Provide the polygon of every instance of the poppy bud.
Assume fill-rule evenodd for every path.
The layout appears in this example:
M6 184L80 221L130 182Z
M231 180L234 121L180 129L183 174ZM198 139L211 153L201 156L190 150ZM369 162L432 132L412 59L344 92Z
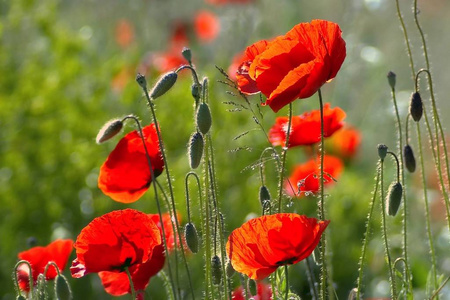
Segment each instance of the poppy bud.
M407 170L412 173L415 171L416 167L416 162L413 151L410 145L406 144L408 145L405 145L404 150L405 165Z
M159 79L150 92L150 97L151 99L155 99L165 94L174 85L176 81L178 76L176 72L171 71L165 74Z
M226 274L228 278L230 278L234 275L235 271L230 261L228 261L226 267Z
M16 298L16 300L26 300L26 298L24 296L20 295L19 294Z
M196 169L199 165L200 164L203 152L204 142L202 134L198 132L195 132L191 137L189 145L189 162L190 166L192 169Z
M201 86L200 84L193 83L191 87L191 93L194 99L198 99L200 98Z
M249 279L248 282L248 290L249 290L251 295L254 296L258 295L257 294L257 285L255 280L251 279Z
M201 103L198 108L196 118L197 126L199 130L202 134L206 134L209 130L211 126L212 122L210 110L208 104L204 103Z
M62 275L61 274L56 276L55 283L55 295L56 299L61 300L68 300L73 299L71 290L66 278Z
M198 236L197 231L194 224L190 222L186 224L185 229L185 237L186 243L188 247L192 253L197 253L198 251Z
M400 182L393 182L390 186L388 190L388 194L386 200L387 209L387 213L392 216L395 216L397 212L400 205L402 196L403 190L402 186Z
M123 126L123 121L119 119L114 119L109 121L105 124L102 127L99 131L96 138L96 142L99 144L104 142L110 139L116 135L120 132Z
M192 56L190 48L186 47L185 46L182 50L182 55L189 63L190 65L192 57Z
M378 154L381 160L384 161L385 156L386 158L388 147L386 145L382 144L378 144L377 148L378 150Z
M423 112L423 102L422 100L419 92L416 92L412 94L409 108L411 116L413 117L414 121L419 122L422 116Z
M260 187L259 194L259 198L262 206L264 207L266 201L270 201L271 200L271 196L267 187L263 185L263 186Z
M139 73L138 73L136 77L136 82L142 87L140 88L146 89L147 87L147 83L144 75L143 75Z
M387 75L388 81L389 84L392 89L395 89L396 81L396 74L394 72L390 71L389 71Z
M213 282L213 284L218 285L220 284L222 277L221 263L220 258L216 255L212 258L211 263L211 271Z

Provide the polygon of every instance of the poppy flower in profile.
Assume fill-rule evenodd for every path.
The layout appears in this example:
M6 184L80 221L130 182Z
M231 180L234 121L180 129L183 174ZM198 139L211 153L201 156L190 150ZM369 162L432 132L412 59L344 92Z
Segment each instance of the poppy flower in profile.
M201 42L210 42L214 40L217 36L220 30L220 24L218 18L212 13L208 11L199 11L196 15L194 21L194 27L196 34L198 38Z
M310 97L325 83L333 79L339 70L346 56L346 48L340 27L335 23L323 20L314 20L310 23L301 23L295 26L288 32L272 41L253 59L244 63L249 66L247 74L256 84L258 88L267 98L265 105L269 105L274 112L297 99ZM245 89L240 88L242 92L246 93Z
M320 112L319 110L314 110L298 116L293 116L291 126L288 148L304 145L311 145L320 142L321 129ZM346 116L345 112L340 107L330 108L330 103L326 103L323 108L324 122L324 137L329 137L332 135L344 125L343 120ZM288 117L277 117L275 123L269 131L269 141L275 146L285 146L288 126Z
M356 128L350 127L344 127L333 135L328 141L328 145L331 152L345 159L349 159L353 158L356 154L360 145L361 141L361 136L360 132Z
M236 271L242 273L255 280L260 280L265 278L275 271L280 266L290 264L294 264L308 257L319 243L321 235L330 221L322 221L293 213L279 213L272 215L265 215L248 221L238 228L233 231L229 237L226 247L227 253L233 267Z
M318 156L316 159L312 159L305 163L296 165L291 175L285 183L285 192L292 197L298 196L296 197L302 196L303 193L307 194L311 193L315 193L319 191L320 183L319 184L320 176L320 159ZM324 183L325 185L333 183L335 179L339 177L343 169L343 162L337 157L329 155L324 155Z
M258 282L257 285L257 295L253 296L252 295L252 299L257 300L271 300L272 298L272 293L270 285L267 284L262 282ZM234 290L232 294L232 299L235 300L246 300L245 296L244 289L240 286Z
M146 192L150 185L152 178L144 146L141 137L137 131L134 131L129 133L122 138L101 167L98 180L98 185L105 195L110 196L113 200L124 203L130 203L136 201ZM164 166L163 160L161 154L156 131L154 123L142 129L146 146L150 159L154 175L157 176L162 173Z
M35 285L39 274L44 274L46 265L50 262L54 262L58 267L60 271L63 271L66 265L73 248L73 241L69 239L64 240L58 239L44 247L40 246L29 249L18 254L19 259L28 261L31 264L33 280L33 284ZM20 289L27 292L30 290L29 281L29 267L25 264L21 264L17 270ZM57 272L54 266L50 266L47 271L46 276L46 280L52 280L57 276Z
M143 291L149 283L150 279L160 271L164 267L165 259L164 246L161 244L155 247L152 254L151 259L144 263L134 265L129 269L135 290L138 291ZM131 289L128 277L124 271L120 273L107 271L103 271L98 273L106 292L114 296L119 296L131 293ZM169 212L163 215L164 230L169 251L173 249L174 243L174 236ZM147 216L156 223L159 229L161 225L160 219L158 214L151 214ZM162 235L161 228L160 233Z
M123 272L126 267L132 268L151 259L155 248L162 243L160 230L155 223L148 215L133 209L126 209L124 210L113 211L95 219L84 228L78 236L74 246L76 250L77 258L72 262L71 273L73 278L79 278L84 276L89 273L94 273L103 271L118 272Z

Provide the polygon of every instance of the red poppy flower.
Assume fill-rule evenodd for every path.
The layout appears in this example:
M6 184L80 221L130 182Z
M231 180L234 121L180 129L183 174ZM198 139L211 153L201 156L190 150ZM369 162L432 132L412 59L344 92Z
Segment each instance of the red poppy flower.
M269 105L275 113L289 103L299 98L307 98L311 96L326 82L334 78L339 70L346 56L345 42L342 38L342 33L338 25L332 22L321 20L314 20L310 23L301 23L297 25L284 35L277 38L268 44L266 48L253 59L246 62L249 66L248 75L256 84L258 88L267 98L265 105ZM240 90L246 94L246 89Z
M39 274L44 274L46 265L50 262L54 262L58 267L60 271L64 270L73 248L73 241L68 239L64 240L59 239L44 247L41 246L32 248L28 250L19 253L18 256L19 259L28 261L31 265L32 269L33 282L35 285ZM29 281L29 268L25 263L18 267L18 276L20 289L28 292L30 290ZM51 280L55 278L57 274L57 272L54 266L50 266L47 271L46 276L46 280Z
M261 282L257 282L257 295L253 296L252 295L252 299L257 300L271 300L272 298L272 293L270 285ZM233 291L232 295L232 299L235 300L245 300L245 295L244 290L241 285Z
M361 142L361 136L360 132L356 128L350 127L344 127L335 134L330 138L328 143L330 151L335 154L346 159L349 159L355 156Z
M320 157L316 159L312 159L305 163L297 165L289 178L285 183L285 192L292 197L300 196L304 193L314 193L319 191L320 167ZM334 182L334 179L339 177L343 169L343 162L337 157L329 155L324 155L324 184L330 184Z
M117 44L123 48L125 48L129 46L134 40L134 28L132 24L128 20L124 19L121 19L117 24L115 30L115 36Z
M110 196L113 200L124 203L130 203L136 201L146 192L150 185L151 181L151 174L147 158L141 137L136 130L122 138L101 167L98 181L98 185L105 195ZM162 173L164 165L161 155L157 134L154 124L152 124L143 128L143 135L150 159L154 175L157 176Z
M233 267L236 271L244 274L253 279L258 280L262 279L268 276L272 273L280 266L288 264L294 264L304 259L310 255L319 242L322 233L328 225L329 221L319 221L314 218L309 218L305 216L292 213L279 213L272 215L267 215L250 220L232 232L228 240L226 247L227 253Z
M159 52L151 54L149 60L150 65L154 68L156 72L160 74L175 70L181 66L186 64L186 60L182 56L180 51L176 51Z
M292 118L289 140L289 148L302 145L309 145L320 142L321 127L320 114L320 110L313 110ZM338 107L331 109L329 103L326 103L323 108L324 122L324 137L329 137L343 126L343 120L346 116L344 111ZM269 141L275 146L285 146L288 123L288 117L278 117L269 132Z
M165 260L164 247L162 243L154 248L151 259L142 264L138 264L130 268L130 272L133 282L135 290L145 290L150 280L150 278L157 274L164 266ZM112 295L117 296L124 295L132 292L127 274L123 272L119 273L115 272L103 271L98 273L106 292ZM162 215L167 245L169 251L173 250L174 244L174 239L173 228L171 222L170 213L166 213ZM162 234L161 225L159 214L149 214L148 217L153 220L160 230L160 234Z
M162 243L160 231L155 223L148 215L133 209L124 209L126 210L113 211L95 219L84 228L79 235L74 246L76 250L77 257L72 263L71 272L73 278L79 278L89 273L105 271L118 272L123 272L125 267L130 267L147 262L152 256L154 249Z
M208 11L200 11L195 15L194 25L195 31L198 38L201 42L210 42L214 40L217 36L220 30L220 25L219 21L216 16L212 13Z

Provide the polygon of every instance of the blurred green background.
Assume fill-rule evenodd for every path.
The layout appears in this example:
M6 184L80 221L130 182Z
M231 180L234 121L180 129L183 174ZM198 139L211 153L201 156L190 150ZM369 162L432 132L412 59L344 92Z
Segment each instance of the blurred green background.
M243 168L257 161L267 142L260 131L253 131L241 139L233 140L234 136L257 127L248 111L231 113L223 101L240 101L225 92L230 89L216 81L223 78L214 65L227 69L233 56L255 41L283 34L296 24L314 19L325 19L339 23L347 44L347 57L336 79L323 87L324 100L347 111L346 122L360 129L363 139L357 157L347 164L337 184L327 190L327 215L332 222L327 230L336 293L343 300L355 285L365 221L372 195L377 158L376 145L383 142L395 150L396 143L395 119L386 74L391 70L397 74L397 95L403 122L413 86L403 39L393 1L381 0L293 1L256 1L246 4L215 6L200 0L181 1L135 0L126 1L0 0L0 7L0 212L0 300L15 299L11 274L19 252L34 244L45 245L57 238L75 238L81 229L94 218L110 211L130 207L156 214L156 206L151 191L135 204L123 205L112 201L97 188L98 169L119 138L102 145L94 144L98 129L109 119L134 113L147 125L151 119L134 76L146 62L149 53L166 52L175 23L188 24L189 43L198 73L210 78L210 103L213 114L213 132L220 205L226 218L228 232L241 225L250 213L260 213L258 197L259 171ZM167 95L157 100L156 106L168 155L179 212L185 217L184 192L184 176L189 170L185 147L193 129L193 105L190 93L190 76L185 74ZM450 2L443 0L419 1L422 24L427 35L436 92L445 128L449 127L447 94L450 78L449 41L443 33L450 31ZM430 262L424 224L424 206L418 173L406 176L410 206L410 257L417 299L425 297ZM431 160L427 161L427 179L430 185L432 227L438 258L439 274L450 274L449 236ZM378 216L372 234L364 282L367 297L385 297L389 291ZM192 23L199 9L211 11L219 19L220 31L214 40L206 43L196 38ZM104 291L96 274L92 274L80 279L69 279L75 299L110 299ZM412 1L400 1L412 43L417 69L425 67L419 37L413 24ZM290 267L292 289L309 299L304 263ZM295 199L290 210L314 216L316 211L316 198ZM389 219L389 236L394 253L398 254L401 246L400 219ZM201 257L189 256L197 294L201 294L201 277L203 265ZM133 36L129 44L122 46L117 42L117 25L125 20L131 27ZM318 108L317 95L310 99L295 101L294 114ZM151 279L148 291L151 299L164 299L160 278ZM275 115L269 108L263 106L264 126L268 131L276 116L286 115L286 108ZM265 174L272 195L276 195L277 175L269 164ZM306 156L301 149L293 149L288 156L288 167L304 161ZM154 82L159 74L152 66L146 69L147 81ZM389 161L386 173L386 187L396 174ZM254 151L229 152L229 150L249 145ZM424 85L423 96L426 102L429 97ZM198 213L194 213L194 220L198 221ZM127 126L125 132L135 128Z

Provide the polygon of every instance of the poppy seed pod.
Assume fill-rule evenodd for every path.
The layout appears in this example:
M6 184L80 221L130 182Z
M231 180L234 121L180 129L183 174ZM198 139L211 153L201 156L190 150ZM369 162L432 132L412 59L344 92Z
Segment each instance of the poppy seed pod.
M197 231L194 224L190 222L186 224L185 229L185 239L188 247L192 253L197 253L198 251L198 236Z
M269 191L267 187L263 185L263 186L260 187L259 194L260 203L264 206L266 201L270 201L271 200L271 196Z
M387 75L388 81L389 84L392 89L395 89L396 81L396 74L394 72L390 71L389 71Z
M209 107L207 103L201 103L198 108L196 118L197 127L202 134L204 134L208 133L208 132L211 127L212 122L211 113Z
M199 165L200 164L203 152L204 142L202 134L199 132L195 132L191 137L189 144L189 162L190 166L192 169L196 169Z
M419 122L423 114L423 102L422 100L419 92L414 92L411 97L410 105L409 107L410 113L415 122Z
M156 83L150 92L150 97L151 99L155 99L163 95L168 91L170 90L177 80L178 74L172 71L167 73L160 77L160 78Z
M96 138L97 145L98 144L102 143L110 139L119 133L123 127L123 121L119 119L115 119L108 121L99 131Z
M211 273L213 281L213 284L218 285L220 284L222 277L221 262L220 258L216 255L212 258L211 263Z
M382 144L378 144L377 148L378 152L378 154L381 160L384 161L385 156L386 158L388 147L386 145Z
M415 171L416 167L416 162L414 154L412 149L410 145L408 144L406 145L405 146L403 152L405 160L405 165L407 170L412 173Z
M251 295L254 296L258 295L257 294L257 285L255 280L251 279L249 279L248 282L248 290L249 290Z
M138 73L136 77L136 82L142 87L140 88L146 89L147 85L147 83L145 77L145 76L139 73Z
M402 186L400 182L393 182L390 186L388 190L387 198L386 199L387 213L392 216L396 215L401 202L401 201L403 190Z
M55 282L55 299L62 300L69 300L73 299L71 290L66 278L61 274L57 276Z
M184 47L181 52L183 57L190 63L191 63L192 55L190 48L186 47Z

